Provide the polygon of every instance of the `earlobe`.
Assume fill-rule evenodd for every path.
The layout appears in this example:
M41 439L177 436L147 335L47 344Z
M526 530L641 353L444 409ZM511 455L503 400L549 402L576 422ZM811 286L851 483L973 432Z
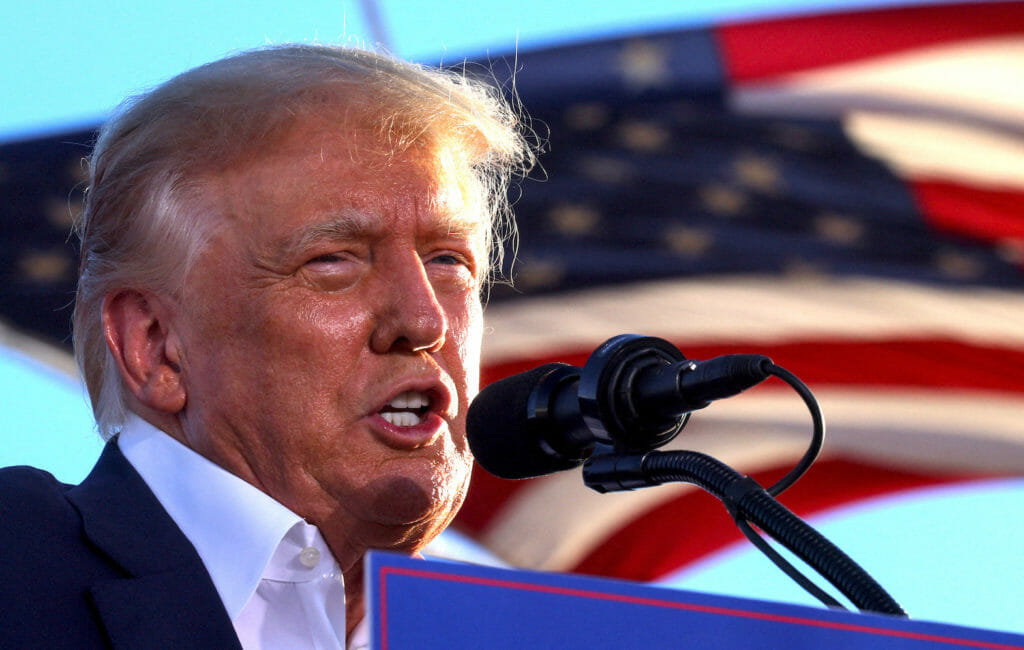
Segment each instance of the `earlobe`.
M136 290L124 290L107 296L103 306L104 331L108 346L117 363L126 388L142 405L160 412L172 414L184 409L186 394L182 377L180 351L177 338L173 332L169 311L156 295Z

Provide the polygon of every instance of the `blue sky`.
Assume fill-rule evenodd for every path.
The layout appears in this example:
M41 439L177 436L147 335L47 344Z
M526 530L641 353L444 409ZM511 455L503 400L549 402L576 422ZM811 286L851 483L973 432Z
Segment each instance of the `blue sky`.
M87 2L64 0L8 3L0 29L1 142L97 123L122 97L144 89L186 69L239 49L286 41L374 44L359 2L334 0L296 3L207 1ZM1024 600L1024 555L1016 546L1024 531L1019 513L1024 499L1024 481L1003 481L956 490L945 489L879 503L863 504L819 517L811 522L868 569L917 617L1024 632L1018 605ZM782 0L655 0L633 3L504 1L445 3L381 2L390 50L421 62L455 61L489 52L499 54L594 35L633 32L703 23L713 20L821 7L862 6L881 2ZM6 396L0 419L0 465L27 463L48 468L64 480L77 481L85 475L100 447L79 383L69 376L0 345L0 393ZM690 589L809 603L803 593L755 551L743 544L672 580Z

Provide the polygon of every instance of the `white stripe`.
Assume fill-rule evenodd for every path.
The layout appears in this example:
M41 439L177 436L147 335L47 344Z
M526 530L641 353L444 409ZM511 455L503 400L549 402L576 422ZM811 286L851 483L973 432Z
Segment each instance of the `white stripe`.
M738 87L730 99L738 111L760 114L800 116L838 116L857 114L857 118L846 124L852 137L903 173L938 177L987 185L1024 187L1024 157L1020 156L1024 122L1024 36L1014 36L962 41L784 76L768 82Z
M897 174L909 178L933 178L953 180L966 184L999 188L1024 189L1024 138L993 130L986 130L958 123L933 119L853 111L844 121L844 127L849 138L866 153L882 160Z
M1024 348L1024 296L1019 292L972 288L932 288L892 281L837 278L805 279L769 279L759 275L712 279L659 281L614 288L601 288L488 306L486 313L485 361L491 363L574 350L587 351L614 335L633 332L696 344L777 342L837 338L863 341L881 337L948 337L964 341Z
M769 82L757 82L740 86L731 97L734 106L742 111L809 115L836 114L852 109L891 112L940 112L963 119L997 120L1008 125L1024 126L1024 35L1014 35L945 44L779 76Z
M20 352L30 357L61 374L63 379L71 379L80 384L78 369L72 355L58 347L21 333L0 321L0 345Z

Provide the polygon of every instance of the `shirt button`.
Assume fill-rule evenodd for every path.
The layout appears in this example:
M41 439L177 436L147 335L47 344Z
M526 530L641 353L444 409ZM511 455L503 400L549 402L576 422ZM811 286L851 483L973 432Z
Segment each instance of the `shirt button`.
M321 554L317 548L311 547L304 547L299 555L299 560L305 567L310 568L316 567L320 560Z

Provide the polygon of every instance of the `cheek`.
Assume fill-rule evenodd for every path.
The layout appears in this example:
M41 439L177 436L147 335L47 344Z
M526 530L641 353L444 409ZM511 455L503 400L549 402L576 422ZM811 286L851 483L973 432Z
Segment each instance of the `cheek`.
M463 371L463 382L467 395L467 400L474 398L479 389L479 382L483 326L482 306L479 300L474 297L468 297L455 317L450 318L450 330L456 352Z
M354 300L319 300L299 301L281 314L283 321L282 328L297 326L310 337L323 340L324 348L318 351L321 355L326 351L337 350L368 342L369 338L368 330L372 327L372 315L361 297Z

